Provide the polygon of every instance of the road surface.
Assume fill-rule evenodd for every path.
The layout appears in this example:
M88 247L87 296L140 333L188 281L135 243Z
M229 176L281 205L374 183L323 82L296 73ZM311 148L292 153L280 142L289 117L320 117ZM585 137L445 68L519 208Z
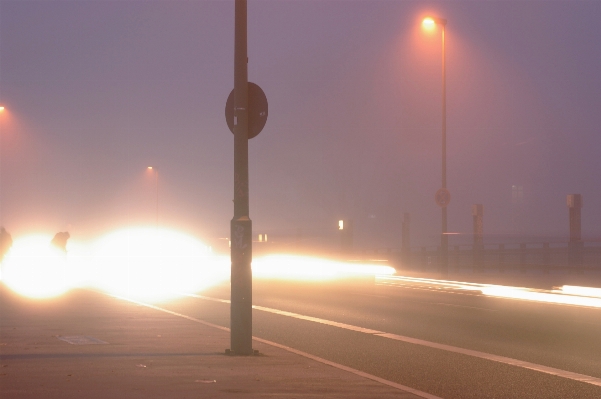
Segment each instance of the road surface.
M255 281L253 292L253 336L271 341L443 398L601 398L601 309L484 296L478 290L465 290L419 282L378 279L374 281L357 279L338 282L311 282ZM222 285L203 292L190 295L184 300L158 305L163 308L225 327L229 326L229 286Z

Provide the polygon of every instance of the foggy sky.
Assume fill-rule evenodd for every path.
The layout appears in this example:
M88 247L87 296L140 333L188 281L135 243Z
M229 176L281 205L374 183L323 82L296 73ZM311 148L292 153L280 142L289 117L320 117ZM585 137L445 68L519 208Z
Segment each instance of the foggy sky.
M440 212L433 195L441 185L441 32L424 33L419 23L426 14L447 18L447 125L448 187L453 197L449 206L449 232L471 233L471 204L484 204L484 234L521 234L568 236L566 194L582 193L584 238L601 237L601 171L601 45L601 2L454 1L442 2L378 1L249 1L248 5L249 80L263 87L269 102L269 117L264 131L250 142L250 204L255 233L336 230L338 218L354 219L356 240L362 246L400 246L402 212L412 213L412 244L437 244L440 227ZM156 176L146 169L151 164L159 173L159 222L206 239L227 236L233 212L233 138L224 120L224 103L233 87L234 1L4 1L0 1L0 102L7 110L0 117L0 223L15 235L35 231L52 232L68 229L73 237L99 234L117 227L156 222ZM522 186L524 199L518 225L512 219L512 185Z

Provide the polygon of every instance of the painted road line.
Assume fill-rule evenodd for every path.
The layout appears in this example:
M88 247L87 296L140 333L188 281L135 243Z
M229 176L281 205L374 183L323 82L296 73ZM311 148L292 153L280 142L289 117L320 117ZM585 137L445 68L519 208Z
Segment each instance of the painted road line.
M417 390L407 386L400 384L363 372L359 370L336 363L286 346L270 341L262 339L257 337L253 337L253 340L277 347L285 350L311 359L357 375L369 379L376 381L381 383L413 394L428 399L443 399L437 396L421 391Z
M380 333L375 335L395 340L429 347L446 351L484 359L515 366L549 374L581 382L587 383L592 385L601 386L601 379L581 374L563 370L502 356L487 353L433 342L387 333Z
M252 308L258 310L299 319L309 321L320 323L353 331L369 334L377 334L381 333L380 331L356 326L338 322L307 316L285 311L253 305Z
M230 329L226 327L221 326L198 319L185 315L162 308L146 303L129 298L116 295L106 294L115 298L133 303L150 308L164 312L173 315L187 319L191 321L195 322L211 327L219 329L225 331L230 331Z
M465 355L501 363L532 370L597 386L601 386L601 378L594 377L524 361L507 357L487 353L419 339L365 328L328 320L265 307L253 306L253 309L303 320L317 322L322 324L374 335L379 337L386 338L413 344ZM185 294L192 297L226 303L230 302L227 300L191 294Z
M259 342L282 349L287 351L310 359L354 374L364 378L369 379L394 388L407 392L426 399L443 399L443 398L391 381L364 372L341 364L330 361L296 349L257 337L253 336L252 339ZM160 311L211 327L230 332L229 328L217 325L189 316L153 305L125 297L110 295L115 298L127 301L156 310ZM228 303L231 301L199 296L190 294L185 295L224 303Z
M303 320L315 322L337 327L358 332L370 334L377 334L382 333L381 331L360 327L338 322L318 318L281 310L253 305L252 308L255 309L284 316L291 317ZM192 294L184 294L184 295L196 298L225 303L231 303L227 300Z

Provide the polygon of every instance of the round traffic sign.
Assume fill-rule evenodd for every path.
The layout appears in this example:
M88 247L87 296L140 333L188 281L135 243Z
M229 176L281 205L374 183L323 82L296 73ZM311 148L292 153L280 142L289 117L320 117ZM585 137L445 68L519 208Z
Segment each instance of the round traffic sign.
M451 196L449 191L445 188L441 188L436 192L435 196L435 200L437 205L443 208L447 206L450 202Z
M248 139L256 137L262 130L265 126L268 114L268 104L265 93L263 91L259 86L251 82L248 82L248 106L249 110L248 115ZM234 133L234 90L232 90L226 102L225 113L226 122L231 132Z

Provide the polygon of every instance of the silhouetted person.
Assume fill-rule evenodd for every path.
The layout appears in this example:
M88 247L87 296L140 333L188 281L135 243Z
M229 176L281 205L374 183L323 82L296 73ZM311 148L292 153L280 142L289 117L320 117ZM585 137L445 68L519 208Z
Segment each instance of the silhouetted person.
M1 227L0 232L0 262L2 261L4 257L11 247L13 242L11 235L6 231L4 227Z
M67 232L58 232L54 237L51 242L51 244L62 251L66 253L67 251L66 247L67 243L67 241L70 237L70 234Z

